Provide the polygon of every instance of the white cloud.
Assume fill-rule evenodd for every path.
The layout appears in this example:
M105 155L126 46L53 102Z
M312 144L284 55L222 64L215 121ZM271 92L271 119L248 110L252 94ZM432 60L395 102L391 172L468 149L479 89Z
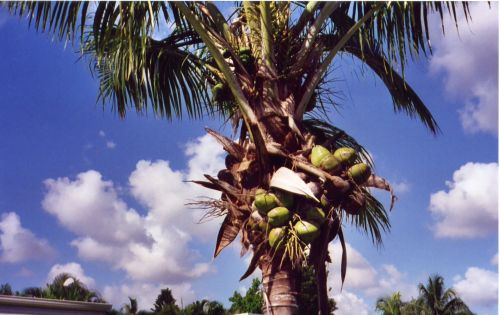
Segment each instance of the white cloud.
M106 147L110 149L114 149L116 147L116 143L112 141L107 141L106 143Z
M371 313L369 308L367 304L365 303L363 299L352 293L345 290L339 294L334 295L333 297L336 302L336 306L339 308L335 312L335 314L342 315L367 315Z
M459 34L457 34L454 23L447 16L445 26L448 31L445 37L441 36L441 24L435 23L432 39L434 50L434 55L430 61L431 73L445 72L445 87L448 94L456 99L465 101L464 107L459 111L464 130L468 132L485 132L497 134L498 130L498 8L496 3L492 3L491 10L486 3L471 4L472 22L467 22L464 16L459 16Z
M98 241L116 244L123 244L131 240L146 241L145 232L140 215L133 209L129 209L124 201L119 198L112 182L103 180L101 173L92 170L78 174L76 180L72 181L68 178L48 179L44 181L47 191L42 202L42 206L46 211L55 216L63 226L78 235L83 236L90 236Z
M93 278L86 275L81 265L75 262L71 262L66 264L57 264L52 266L47 276L47 283L51 283L57 275L63 273L67 273L71 275L81 281L87 288L92 289L95 287L95 281Z
M39 239L29 230L22 227L19 217L16 213L12 212L1 214L0 221L0 262L15 263L30 260L41 260L53 258L55 254L55 250L51 247L46 239Z
M469 162L453 173L453 181L445 183L449 189L448 191L441 190L431 195L429 208L437 221L433 227L435 236L443 238L473 238L486 236L496 232L498 223L498 163L492 163L487 164Z
M98 133L100 137L105 137L106 135L104 131L102 130L101 129Z
M88 260L106 262L116 269L124 270L129 277L138 283L142 281L156 281L177 284L189 279L198 277L212 270L212 264L201 257L197 251L192 249L192 241L213 241L221 220L214 220L207 223L197 224L203 212L189 209L184 205L189 201L201 195L216 197L212 192L186 181L195 178L201 179L203 173L213 174L223 167L222 149L207 135L188 145L186 150L188 169L184 171L174 171L168 161L139 161L129 178L130 193L146 210L144 216L126 205L112 182L104 180L99 172L91 170L77 175L75 180L64 178L46 180L47 193L42 203L44 208L50 213L56 216L62 225L78 236L70 243L77 248L79 257Z
M362 255L348 243L346 245L348 265L343 290L354 290L363 292L366 296L374 298L391 294L394 292L399 291L404 299L410 299L417 296L417 291L415 285L407 281L406 275L398 270L394 265L388 264L382 265L380 269L376 269L370 264L366 258ZM332 287L334 293L340 293L341 280L340 275L341 258L342 248L339 242L335 242L333 245L329 245L329 251L333 259L333 263L329 265L329 271L328 275L329 287Z
M109 302L113 304L115 309L118 309L124 305L129 303L128 297L137 299L139 309L144 310L148 310L153 307L156 298L162 289L168 288L172 290L173 297L176 299L176 304L181 306L181 302L185 306L189 304L195 300L195 294L190 284L186 283L176 284L163 284L155 285L147 283L134 283L132 284L127 284L116 286L106 286L103 291L103 297Z
M458 294L467 304L486 307L496 305L498 301L498 273L491 271L475 267L471 267L466 270L465 277L457 276L455 279L454 288Z

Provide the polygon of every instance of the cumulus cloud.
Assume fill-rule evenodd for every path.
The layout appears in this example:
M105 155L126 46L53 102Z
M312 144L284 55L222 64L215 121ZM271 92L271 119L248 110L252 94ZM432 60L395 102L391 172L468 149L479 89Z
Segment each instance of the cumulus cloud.
M51 247L46 239L39 239L29 230L22 227L19 216L13 212L1 214L0 221L0 262L15 263L30 260L41 260L53 258L55 254L55 250Z
M464 277L460 276L456 276L454 279L454 288L462 299L468 304L478 306L487 307L497 305L498 301L498 273L476 267L471 267L467 269Z
M361 254L348 243L346 245L348 261L346 276L343 288L352 291L352 290L363 292L366 296L374 298L391 294L397 291L401 293L403 299L410 299L417 296L417 291L414 284L409 283L406 278L406 274L399 271L394 265L386 264L377 269L372 266L365 257ZM333 245L329 245L329 250L333 258L333 263L329 265L329 272L328 276L329 286L333 288L333 293L340 293L341 280L340 275L341 258L342 248L339 242L335 242Z
M212 265L204 259L192 247L193 242L211 240L216 234L221 220L215 220L202 224L197 224L203 213L187 208L185 204L198 196L219 197L211 192L186 181L202 177L203 173L213 174L223 167L223 151L208 134L187 145L185 152L188 158L186 170L173 170L168 161L139 161L129 177L129 192L146 210L144 215L129 207L120 195L113 182L105 180L99 172L92 170L78 174L75 180L67 178L49 179L45 181L47 192L42 203L45 210L55 216L64 227L78 236L70 243L78 249L78 254L81 259L106 262L116 269L125 271L127 276L139 284L155 281L179 285L189 279L198 277L212 270Z
M194 301L195 301L195 294L191 287L191 285L186 283L180 284L163 284L155 285L147 283L136 283L132 284L128 284L112 286L105 286L103 293L103 297L115 306L113 307L118 309L129 302L128 297L137 299L139 309L149 309L153 307L156 298L161 290L162 289L168 288L172 290L173 297L175 298L178 305L187 305Z
M498 163L492 163L487 164L469 162L454 172L452 181L447 181L448 191L442 190L432 194L430 198L430 204L429 209L434 216L437 222L433 226L435 236L442 238L474 238L487 236L496 232L498 223Z
M116 143L112 141L107 141L106 143L106 147L110 149L114 149L116 147Z
M95 287L95 281L93 278L86 275L81 265L75 262L71 262L66 264L57 264L52 266L47 276L47 283L51 283L57 275L63 273L67 273L81 281L86 286L91 289Z
M102 175L93 169L79 174L74 181L68 178L48 179L44 181L47 191L42 202L42 206L46 211L55 216L63 226L78 235L90 236L98 241L115 244L122 244L134 240L146 240L145 234L140 215L133 209L129 209L124 201L119 198L112 182L103 180Z
M337 309L335 313L343 315L367 315L372 313L370 309L363 299L352 293L348 291L344 290L342 293L334 295L333 297L336 302Z
M442 72L446 75L444 81L446 93L457 100L464 100L463 106L459 111L460 117L464 130L471 133L482 132L497 134L498 130L498 13L497 3L493 3L491 10L486 3L471 4L472 22L467 22L464 16L459 16L459 35L455 30L455 25L448 16L445 23L448 33L443 37L440 30L441 26L435 23L432 39L434 54L430 61L431 74Z

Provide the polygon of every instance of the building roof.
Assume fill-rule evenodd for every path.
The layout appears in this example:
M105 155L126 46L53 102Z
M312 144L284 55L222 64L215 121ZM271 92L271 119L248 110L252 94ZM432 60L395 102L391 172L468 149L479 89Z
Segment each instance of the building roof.
M86 302L65 300L47 299L43 298L27 297L14 296L0 295L0 313L2 313L1 309L6 307L11 308L19 307L28 308L44 309L76 311L95 313L104 313L112 309L112 304L102 303Z

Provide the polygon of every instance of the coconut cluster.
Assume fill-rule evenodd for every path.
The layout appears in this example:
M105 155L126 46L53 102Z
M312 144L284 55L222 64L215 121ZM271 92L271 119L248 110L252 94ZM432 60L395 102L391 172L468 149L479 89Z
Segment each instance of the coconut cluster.
M339 204L324 187L320 183L312 181L307 184L321 202L319 203L302 195L296 195L286 191L272 187L270 190L258 189L256 190L252 207L253 212L250 221L252 229L266 233L269 246L276 250L284 248L291 238L296 237L303 246L310 244L320 235L322 227L331 209ZM312 149L310 157L311 164L333 175L339 176L354 182L357 186L365 183L372 173L370 168L367 164L360 162L354 149L346 147L341 147L332 152L320 145L316 145ZM359 213L360 209L363 205L363 201L358 199L354 195L340 197L340 206L347 212L354 215Z
M319 236L321 227L326 218L325 213L322 208L315 206L312 202L301 196L290 193L273 187L272 190L257 189L252 207L254 211L251 217L253 228L267 233L270 247L274 249L283 249L289 237L296 237L305 245L309 244Z
M333 174L338 174L344 168L348 167L347 172L347 176L357 184L360 185L367 181L371 174L371 169L366 163L360 163L354 164L357 158L356 152L354 149L346 147L339 148L332 153L327 148L317 145L312 148L310 157L311 163L315 166L320 168Z

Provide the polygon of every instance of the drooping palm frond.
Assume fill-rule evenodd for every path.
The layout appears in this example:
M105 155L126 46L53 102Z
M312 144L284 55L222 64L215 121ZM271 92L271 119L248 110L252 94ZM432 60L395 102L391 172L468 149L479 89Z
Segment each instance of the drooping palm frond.
M211 114L217 111L225 116L228 107L214 107L210 99L210 86L207 82L207 68L199 50L201 40L175 6L167 2L100 2L93 4L92 2L18 2L6 3L12 14L28 17L38 31L52 33L62 40L73 40L79 33L81 39L79 48L90 63L100 82L99 98L104 102L110 101L121 117L131 108L142 113L151 107L156 114L169 118L186 116L198 118L207 112ZM162 33L163 39L155 40L153 36Z
M319 36L326 54L320 69L324 73L337 52L347 52L366 63L381 78L391 94L395 111L401 111L406 113L411 117L418 117L433 133L437 133L439 129L436 122L422 101L404 79L404 72L409 54L413 60L420 55L432 52L429 40L428 16L432 13L438 12L443 22L445 5L455 23L457 19L457 12L459 4L455 2L392 2L383 4L367 1L358 2L343 2L338 5L330 16L330 22ZM312 91L316 84L320 84L320 75L318 74L308 87L308 91ZM299 114L309 99L311 92L303 97L299 106ZM466 17L470 16L469 8L467 3L463 3L460 8ZM398 65L401 69L401 75L394 71L394 65ZM364 19L364 23L358 24Z
M68 2L36 1L12 1L5 4L11 13L28 18L29 24L34 26L36 30L49 33L53 33L60 40L73 40L78 31L83 34L91 2L77 1Z

